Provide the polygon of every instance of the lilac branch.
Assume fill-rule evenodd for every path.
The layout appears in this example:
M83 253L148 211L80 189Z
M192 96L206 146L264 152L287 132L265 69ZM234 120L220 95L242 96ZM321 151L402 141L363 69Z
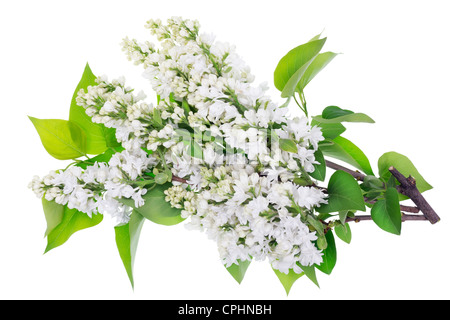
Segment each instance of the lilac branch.
M402 221L411 220L427 220L431 223L434 224L440 220L440 218L434 210L425 199L416 186L415 179L411 176L407 178L401 174L398 170L392 166L388 169L400 184L397 188L398 192L410 198L414 202L417 207L413 207L401 205L401 210L412 213L422 212L424 216L412 215L402 215ZM352 170L330 161L326 160L326 166L332 169L345 171L353 176L357 181L363 181L366 175L358 171ZM366 220L371 220L370 216L361 216L353 218L359 221Z

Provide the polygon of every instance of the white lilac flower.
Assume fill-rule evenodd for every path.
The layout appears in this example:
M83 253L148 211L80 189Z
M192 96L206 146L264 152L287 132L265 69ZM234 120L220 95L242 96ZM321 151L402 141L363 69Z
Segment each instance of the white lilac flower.
M326 202L326 194L313 186L298 186L292 181L304 172L313 172L316 163L314 154L323 138L320 128L311 126L305 117L288 118L288 108L280 107L265 95L268 89L267 84L253 85L254 78L249 68L236 52L233 45L217 41L213 35L199 32L199 22L172 17L165 26L160 20L149 20L146 26L161 43L159 49L155 44L124 38L122 48L128 59L144 68L144 76L158 96L157 104L145 102L145 94L126 86L123 78L111 81L104 77L97 77L97 84L79 92L76 101L93 121L115 129L116 138L125 150L115 153L107 163L95 163L84 169L75 165L59 172L53 171L43 178L34 177L30 185L36 195L79 210L88 214L108 214L119 224L127 223L131 212L119 199L124 198L133 200L136 207L144 206L147 189L152 186L145 183L156 170L171 170L172 175L178 177L165 192L165 200L175 208L179 208L188 228L203 231L216 242L221 260L227 266L249 259L268 260L274 268L282 272L302 272L299 265L308 266L322 263L322 252L314 245L317 235L309 230L305 215L314 215L314 208ZM299 146L296 154L280 150L277 139L292 139Z

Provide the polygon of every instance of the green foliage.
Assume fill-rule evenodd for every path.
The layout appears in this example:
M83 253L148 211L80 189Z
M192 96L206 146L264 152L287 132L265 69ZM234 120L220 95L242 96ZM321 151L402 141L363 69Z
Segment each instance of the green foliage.
M298 148L296 143L292 140L288 139L280 139L279 142L280 149L284 151L292 153L296 153L298 152Z
M379 175L382 180L387 183L392 175L389 170L390 167L393 166L402 174L407 177L411 175L415 180L417 189L422 193L428 190L432 189L432 186L423 178L409 158L403 155L396 152L387 152L380 157L378 161L378 169ZM408 198L403 195L400 195L400 201Z
M373 206L371 210L371 215L374 222L382 229L393 234L400 235L401 231L401 214L398 193L395 188L389 187L387 189L383 199L378 200Z
M323 53L319 53L313 60L309 65L298 83L296 88L299 92L303 91L307 84L323 69L339 54L331 52L325 52Z
M316 120L317 119L312 119L311 124L311 126L317 126L321 128L322 134L324 138L328 140L332 140L339 136L344 132L346 131L346 128L340 123L322 123Z
M316 266L315 265L311 266L303 266L299 264L299 265L308 279L310 279L318 288L319 286L319 284L317 279L315 270Z
M289 51L279 62L274 73L274 79L275 87L282 92L281 97L292 97L299 83L316 56L318 55L326 40L326 38L321 39L312 40ZM307 74L307 78L310 80L315 75L312 71ZM305 80L304 83L310 82Z
M354 178L348 173L338 170L330 178L328 185L328 204L323 204L316 210L321 213L328 213L349 210L354 210L365 211L365 202L360 187Z
M336 106L330 106L324 109L321 116L314 116L313 119L320 123L326 123L330 124L331 123L352 122L356 122L375 123L375 121L364 113L354 113L353 111L347 110L342 109Z
M137 248L140 234L143 224L145 220L135 209L131 215L130 220L127 224L115 227L115 238L117 247L122 261L125 268L131 284L134 289L133 267Z
M166 194L165 196L164 191L170 187L172 183L167 183L163 185L156 185L147 191L149 192L142 196L145 201L144 205L140 207L136 208L135 205L134 200L125 198L117 199L121 202L128 206L133 208L140 214L147 219L153 222L164 225L168 226L177 224L185 220L181 216L181 210L173 207L165 200Z
M360 148L358 148L354 143L343 137L339 136L331 140L332 144L320 143L320 149L324 155L330 157L343 161L361 170L365 173L370 175L374 175L369 161L367 157Z
M325 235L326 240L327 242L327 246L323 251L323 262L318 266L316 266L316 268L324 273L329 275L332 271L336 264L337 258L337 251L336 249L334 236L332 230L329 230Z
M80 230L92 227L100 223L103 219L103 215L99 214L93 214L91 218L85 213L79 211L75 209L69 209L66 204L64 207L64 211L62 215L62 218L59 224L55 226L52 223L52 229L48 230L47 239L47 245L44 253L45 253L63 244L76 232ZM60 215L59 211L56 210L51 214ZM54 221L57 221L58 217L54 217Z
M334 229L337 236L343 241L349 244L350 244L352 236L350 225L347 223L343 223L345 224L340 224L336 225L335 229Z
M87 115L84 108L77 105L76 100L77 95L81 88L87 91L88 86L93 86L97 84L95 81L96 77L92 72L88 64L87 63L81 79L76 88L72 98L70 107L69 120L77 124L83 131L86 135L86 153L95 155L103 153L109 147L117 147L121 145L116 141L115 134L115 129L111 128L106 128L103 124L99 124L92 122L91 118Z
M42 143L47 152L55 158L61 160L74 159L86 155L87 150L86 145L86 135L78 125L71 121L56 119L38 119L30 116L29 118L35 127L40 137Z
M59 204L54 201L49 201L44 198L43 196L42 201L43 209L47 225L47 228L45 232L45 236L49 236L47 235L60 224L63 218L65 208L63 205Z
M299 274L296 273L291 269L288 274L283 273L275 269L273 269L280 282L283 286L285 290L287 295L288 295L290 291L292 286L295 282L296 281L306 273L303 272Z
M315 160L320 163L318 164L314 164L314 168L315 168L314 172L310 173L311 177L320 181L325 181L326 173L326 165L324 157L322 152L319 148L314 154Z
M250 260L246 260L242 261L243 260L238 260L238 264L232 264L230 267L226 268L227 270L239 284L241 283L249 266L251 262Z
M385 189L385 185L383 181L380 179L376 177L371 175L367 175L364 179L362 184L360 186L362 189L367 191L372 190L383 190Z
M75 165L78 166L84 169L85 169L89 166L90 166L96 163L94 162L103 163L107 163L111 159L112 155L119 151L123 150L122 146L117 150L109 148L103 153L94 157L80 162Z

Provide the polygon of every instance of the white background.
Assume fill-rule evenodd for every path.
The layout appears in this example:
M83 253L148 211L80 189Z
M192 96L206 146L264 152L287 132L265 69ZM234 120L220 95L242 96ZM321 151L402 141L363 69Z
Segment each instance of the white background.
M449 96L450 6L447 1L234 1L79 1L10 1L3 3L0 13L1 47L0 56L1 123L0 295L0 299L449 299L449 273L448 200ZM215 33L218 40L234 42L238 52L251 67L257 83L267 81L273 89L273 72L279 59L289 50L321 32L329 38L324 49L342 53L305 89L310 112L317 115L326 106L331 105L366 113L376 120L376 124L349 124L345 135L364 150L376 171L377 160L384 152L394 150L408 156L434 189L424 194L443 219L436 226L424 221L403 223L402 236L395 236L382 231L371 222L352 223L353 239L350 246L337 239L338 263L330 277L318 271L319 289L306 278L298 279L287 298L283 288L267 263L252 263L242 284L238 286L219 261L215 244L199 232L186 230L183 225L167 227L147 222L142 232L135 264L135 289L133 293L116 249L111 221L106 217L99 226L76 233L66 244L43 255L46 241L43 237L46 226L40 202L26 186L34 174L44 176L49 170L65 167L64 163L50 157L43 148L33 126L26 116L67 119L71 97L87 60L96 75L106 74L111 78L124 75L131 86L146 90L150 102L155 97L147 82L141 78L141 69L128 62L118 45L124 37L155 41L143 26L149 18L165 19L173 15L200 20L203 31ZM279 93L272 89L271 96L280 102Z

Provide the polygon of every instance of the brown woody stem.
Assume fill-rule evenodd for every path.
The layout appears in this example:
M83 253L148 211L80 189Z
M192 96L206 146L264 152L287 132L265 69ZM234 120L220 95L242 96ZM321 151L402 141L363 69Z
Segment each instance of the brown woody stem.
M418 215L404 214L402 211L402 222L407 221L424 221L429 220L423 215ZM361 215L353 217L348 217L346 218L346 222L354 222L367 221L372 220L372 219L371 215Z
M440 218L434 210L429 204L417 188L415 179L409 175L408 179L395 168L392 166L388 169L392 174L398 181L400 184L397 188L398 192L409 197L416 205L417 207L432 224L434 224L441 220Z
M417 213L422 210L423 216L417 215L407 215L403 214L402 221L411 220L427 220L431 223L434 224L441 220L440 218L434 210L425 199L416 186L415 179L411 176L407 178L401 174L398 170L392 166L388 169L400 184L397 188L398 192L410 198L414 202L417 207L413 207L401 205L400 207L402 211L413 213ZM326 166L332 169L345 171L353 176L357 181L363 181L366 175L358 171L352 170L330 161L326 160ZM371 220L371 216L358 216L349 221L354 221Z

